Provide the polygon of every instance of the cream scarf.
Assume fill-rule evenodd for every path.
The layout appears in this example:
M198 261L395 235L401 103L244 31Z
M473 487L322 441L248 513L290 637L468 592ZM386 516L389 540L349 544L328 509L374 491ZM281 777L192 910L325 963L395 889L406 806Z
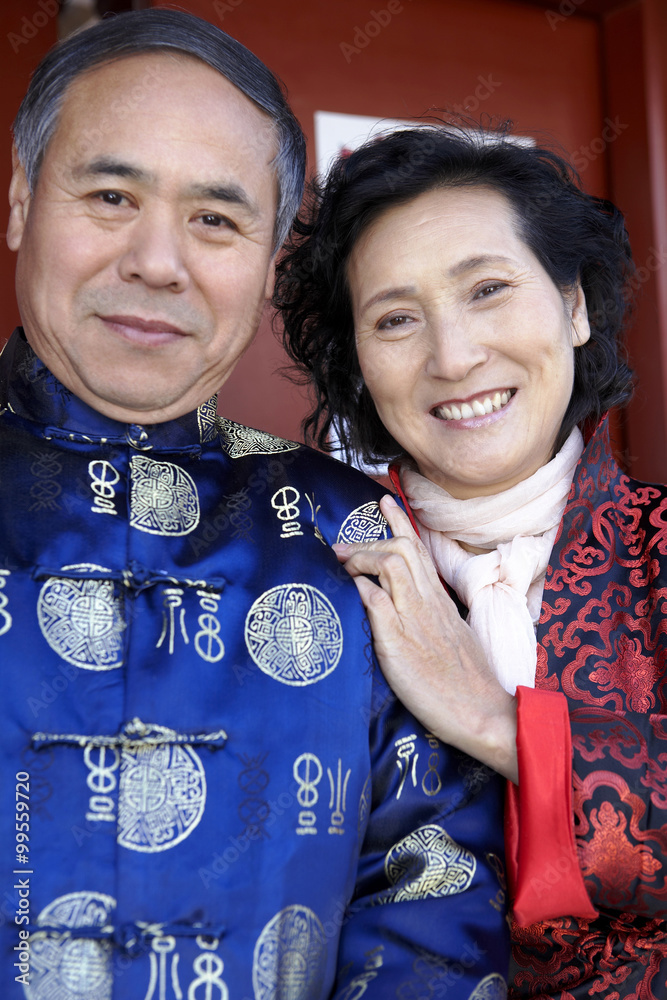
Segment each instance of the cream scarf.
M460 501L418 473L411 459L400 464L401 485L420 526L421 536L440 574L469 609L468 622L480 641L491 666L503 687L513 695L518 684L534 687L536 667L535 625L539 617L546 569L578 461L583 449L583 437L576 427L558 454L529 478L499 494ZM491 551L480 554L468 553L456 540Z

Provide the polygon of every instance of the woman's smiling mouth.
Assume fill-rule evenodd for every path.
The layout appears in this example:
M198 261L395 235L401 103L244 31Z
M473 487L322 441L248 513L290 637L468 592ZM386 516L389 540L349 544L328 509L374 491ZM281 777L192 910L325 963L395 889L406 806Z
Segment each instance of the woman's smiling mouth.
M461 420L484 416L498 411L504 407L517 390L513 388L481 395L464 402L442 404L436 407L431 411L433 415L442 420Z

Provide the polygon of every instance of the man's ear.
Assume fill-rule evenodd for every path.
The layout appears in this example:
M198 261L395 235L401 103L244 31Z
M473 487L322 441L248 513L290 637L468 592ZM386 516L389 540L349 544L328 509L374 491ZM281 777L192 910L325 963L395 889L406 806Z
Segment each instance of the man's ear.
M590 338L590 327L585 296L580 282L576 289L572 312L571 324L572 328L572 341L574 347L583 346Z
M13 173L9 189L10 214L7 230L7 244L11 250L18 251L22 241L31 201L31 194L25 170L19 160L15 146L12 150Z

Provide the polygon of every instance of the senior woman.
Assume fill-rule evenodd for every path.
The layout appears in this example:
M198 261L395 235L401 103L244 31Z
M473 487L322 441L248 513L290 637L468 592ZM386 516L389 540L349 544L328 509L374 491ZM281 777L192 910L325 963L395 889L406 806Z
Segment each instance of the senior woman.
M518 143L504 133L475 134L438 125L391 133L339 160L300 226L279 271L277 290L289 352L314 382L317 402L306 429L326 449L333 429L347 450L371 461L393 459L391 475L422 542L391 497L380 505L395 537L338 548L367 608L379 661L396 692L434 734L509 777L507 865L514 897L512 996L658 998L667 996L667 729L664 666L667 650L667 496L664 487L639 485L618 469L610 448L605 411L629 399L632 376L618 353L633 266L622 217L613 205L585 194L565 162L550 150Z

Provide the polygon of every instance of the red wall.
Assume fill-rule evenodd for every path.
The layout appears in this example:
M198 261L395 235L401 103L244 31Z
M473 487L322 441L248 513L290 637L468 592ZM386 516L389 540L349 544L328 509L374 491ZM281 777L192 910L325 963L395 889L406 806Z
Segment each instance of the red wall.
M2 199L0 217L0 304L4 326L0 331L0 344L19 322L14 293L14 254L8 250L5 240L8 211L6 194L11 176L11 145L10 126L27 87L31 71L57 39L56 10L55 0L42 0L42 5L36 0L3 0L0 10L0 91L2 98L0 113L0 195Z
M667 48L667 6L663 0L642 0L625 7L607 17L604 22L607 104L610 115L626 126L616 142L609 146L610 196L625 213L637 268L635 315L628 339L630 360L637 377L637 390L625 414L626 438L625 465L639 478L650 481L667 481L667 267L667 158L664 151L667 129L667 80L664 65Z

